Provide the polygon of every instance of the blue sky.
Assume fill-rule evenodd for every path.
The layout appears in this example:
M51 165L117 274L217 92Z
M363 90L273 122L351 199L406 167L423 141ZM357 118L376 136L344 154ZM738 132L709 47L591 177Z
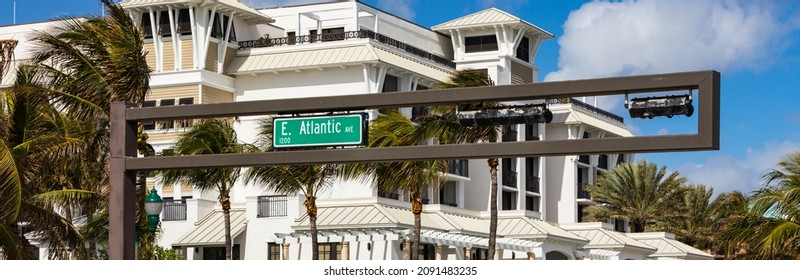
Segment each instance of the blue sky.
M540 80L559 80L714 69L722 73L722 92L721 147L720 151L652 154L639 154L636 158L650 160L688 177L690 182L701 183L714 187L716 192L736 190L749 192L760 187L759 175L773 167L784 153L800 150L800 72L800 6L793 0L760 1L728 0L662 0L618 1L464 0L365 0L364 2L396 14L423 26L428 27L490 7L498 7L554 34L556 38L543 43L536 58ZM98 0L17 0L17 23L40 21L68 15L100 14L101 8ZM651 135L693 132L696 127L696 118L640 120L626 119L626 123L637 135ZM312 2L314 0L242 0L256 7ZM0 25L12 24L12 0L0 0ZM624 116L625 112L619 99L602 99L597 102L603 107Z

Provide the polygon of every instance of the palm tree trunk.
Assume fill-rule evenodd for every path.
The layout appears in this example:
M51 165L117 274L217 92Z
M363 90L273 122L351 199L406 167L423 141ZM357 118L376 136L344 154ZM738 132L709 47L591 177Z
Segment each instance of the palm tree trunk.
M498 190L497 172L499 161L497 158L491 158L487 161L490 168L490 178L491 182L490 187L490 226L489 230L488 251L488 259L493 260L494 258L496 245L497 231L498 216L497 205L497 188Z
M414 216L414 223L413 234L410 246L410 260L419 260L419 249L421 229L421 223L422 201L420 191L419 189L415 189L410 192L411 200L412 212Z
M230 197L227 192L220 195L220 202L222 206L224 220L225 246L225 260L232 260L232 243L231 232L230 209Z
M309 217L310 230L311 238L312 256L312 260L319 260L318 236L317 225L317 207L315 201L315 197L308 192L306 198L305 204L307 213Z

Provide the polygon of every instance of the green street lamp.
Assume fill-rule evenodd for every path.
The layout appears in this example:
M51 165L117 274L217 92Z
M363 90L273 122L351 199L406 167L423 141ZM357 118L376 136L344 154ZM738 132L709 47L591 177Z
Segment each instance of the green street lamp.
M154 187L148 195L145 200L144 206L145 210L148 215L148 220L151 233L156 233L160 219L160 215L162 211L163 207L163 202L162 198L158 195L157 191Z

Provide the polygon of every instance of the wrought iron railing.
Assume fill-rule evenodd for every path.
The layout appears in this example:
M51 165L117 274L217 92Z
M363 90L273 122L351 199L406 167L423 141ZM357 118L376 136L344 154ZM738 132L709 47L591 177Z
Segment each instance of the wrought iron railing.
M515 171L507 170L503 170L502 175L502 185L507 186L515 188L517 187L517 172Z
M589 155L580 155L578 159L579 162L586 164L590 164L590 160Z
M527 176L526 181L526 191L537 193L541 192L540 191L540 178L535 176Z
M318 42L368 38L404 51L414 55L451 68L455 68L455 63L450 59L436 55L393 38L368 30L360 30L358 31L349 31L337 33L330 33L274 38L263 38L255 40L243 41L239 42L239 49L257 48L310 43Z
M591 199L591 193L586 190L586 183L578 183L578 191L577 198L582 199Z
M469 176L469 171L468 160L449 160L448 162L447 160L448 173L460 176L467 177Z
M275 196L258 196L257 213L257 217L280 217L287 216L287 197L284 195L279 195Z
M185 203L181 201L166 201L163 206L163 210L164 216L163 221L172 221L187 220L187 208Z

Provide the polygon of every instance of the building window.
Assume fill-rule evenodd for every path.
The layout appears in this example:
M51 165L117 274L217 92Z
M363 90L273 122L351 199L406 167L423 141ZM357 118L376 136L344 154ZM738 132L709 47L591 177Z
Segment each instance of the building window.
M166 121L160 121L159 120L157 129L170 129L174 128L174 121L170 120ZM161 99L159 103L159 106L163 107L164 106L174 106L175 104L175 99Z
M516 162L516 158L503 158L501 163L502 167L502 185L514 188L518 187L517 186L517 179Z
M517 192L507 191L503 191L502 194L502 210L514 210L518 209L516 204L517 202L516 198L517 196Z
M143 13L141 19L141 25L144 37L144 39L151 39L153 36L152 23L150 19L150 14L148 13Z
M268 260L280 260L281 258L281 245L276 243L268 243Z
M318 260L339 260L339 254L342 249L342 244L337 242L338 243L318 243Z
M176 257L178 257L178 259L186 259L185 249L181 247L177 246L173 246L172 249L174 252Z
M182 221L187 219L186 212L187 214L187 207L186 200L193 198L190 196L188 197L183 197L177 200L173 198L164 198L163 212L164 214L164 221Z
M225 260L225 247L203 247L202 252L203 260ZM240 244L234 244L232 249L231 256L231 260L240 260Z
M341 28L333 28L323 29L321 35L321 39L323 42L328 41L337 41L344 40L345 38L345 34L344 27L339 27Z
M295 45L298 39L296 33L297 32L287 32L286 35L287 37L288 45Z
M378 191L378 196L380 197L394 199L396 200L399 199L399 194L395 191L388 191L380 189Z
M458 207L457 198L458 183L454 181L448 181L440 186L439 194L440 204L449 205L449 206Z
M625 220L617 219L613 219L614 223L614 230L618 232L626 232L626 222Z
M398 78L395 76L389 75L387 74L384 79L384 82L383 87L381 92L397 92L398 90Z
M539 135L539 128L538 124L526 124L525 127L526 132L525 135L525 140L528 141L536 141L540 140Z
M539 158L538 157L534 158L525 158L526 162L526 167L525 165L526 173L526 182L525 180L526 186L526 191L538 193L540 192L540 178L537 176L539 172Z
M158 34L164 37L171 37L171 30L169 16L170 11L163 11L159 13L158 19L159 23Z
M155 123L154 121L149 121L145 122L142 122L143 128L145 130L153 130L156 128ZM142 102L142 108L151 107L155 107L157 101L155 100L147 100Z
M478 52L493 51L498 51L498 46L497 39L495 35L488 35L484 36L466 37L465 40L465 52L468 53Z
M258 196L258 202L257 217L282 217L287 216L287 197L284 195L276 195L272 196Z
M433 244L428 244L422 243L424 244L419 244L418 259L419 260L434 260L435 258L435 248Z
M609 159L608 155L602 154L604 155L599 155L598 160L598 167L604 169L608 169L608 163Z
M587 210L585 210L587 206L585 205L578 205L577 210L577 222L584 222L586 213L584 212Z
M488 258L488 249L484 248L472 248L471 251L471 260L487 260Z
M181 35L191 35L192 33L191 26L190 13L189 9L181 9L178 14L178 21L177 32Z
M517 58L526 62L530 62L530 41L528 37L523 37L516 51L516 58Z
M539 212L540 202L540 198L537 196L526 196L526 210Z
M223 25L221 22L221 16L219 13L215 13L211 32L211 36L219 39L223 38L224 34ZM211 13L209 10L209 20L211 16Z
M189 119L182 119L178 120L175 120L175 127L178 128L187 128L192 126L193 120ZM182 98L178 99L178 105L190 105L194 104L194 98L192 97L188 97L186 98Z
M236 42L236 40L235 25L233 21L230 21L231 26L230 27L230 32L228 40L228 42ZM225 32L228 30L228 25L230 18L229 16L223 16L223 28L224 26L223 32ZM224 33L223 34L224 37Z

